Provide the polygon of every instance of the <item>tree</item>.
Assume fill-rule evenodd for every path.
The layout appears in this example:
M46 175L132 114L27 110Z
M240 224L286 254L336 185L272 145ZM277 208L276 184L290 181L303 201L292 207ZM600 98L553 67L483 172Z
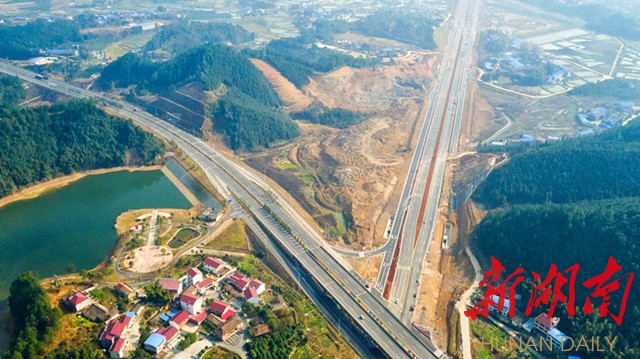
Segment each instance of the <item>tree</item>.
M170 303L173 299L173 295L167 290L162 288L159 282L156 282L150 285L145 286L144 288L147 294L147 299L152 302L158 304L162 305L166 305Z
M3 358L12 358L16 357L33 358L44 351L45 345L50 343L59 327L60 320L62 313L59 308L52 308L49 298L44 289L40 284L34 272L27 272L22 274L12 282L10 289L9 304L10 310L16 329L19 333L11 348Z

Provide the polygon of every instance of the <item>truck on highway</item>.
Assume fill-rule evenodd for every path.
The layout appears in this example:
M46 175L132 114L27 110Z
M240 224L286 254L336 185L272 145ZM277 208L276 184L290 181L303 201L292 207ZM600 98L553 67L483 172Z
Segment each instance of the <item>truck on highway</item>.
M47 75L37 74L35 76L36 79L44 80L48 80L48 76Z

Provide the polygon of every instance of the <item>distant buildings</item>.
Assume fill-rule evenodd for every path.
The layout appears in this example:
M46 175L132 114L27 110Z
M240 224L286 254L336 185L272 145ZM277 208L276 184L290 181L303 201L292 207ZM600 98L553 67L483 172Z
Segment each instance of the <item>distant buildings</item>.
M147 23L142 23L135 26L132 28L136 31L138 31L140 32L152 30L156 28L156 23L152 22L145 22Z

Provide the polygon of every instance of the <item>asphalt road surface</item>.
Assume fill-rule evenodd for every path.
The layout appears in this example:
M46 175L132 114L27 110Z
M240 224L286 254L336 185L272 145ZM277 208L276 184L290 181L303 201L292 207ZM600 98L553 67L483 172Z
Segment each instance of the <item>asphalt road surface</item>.
M462 0L458 3L452 22L451 30L448 40L448 46L439 69L439 75L430 99L430 106L423 125L392 227L390 235L393 244L387 248L375 287L387 299L392 310L406 325L410 325L412 314L411 310L417 299L413 296L418 292L420 277L428 247L435 228L438 205L441 197L447 154L456 152L464 100L470 73L471 59L476 32L479 1ZM439 245L437 238L432 245Z

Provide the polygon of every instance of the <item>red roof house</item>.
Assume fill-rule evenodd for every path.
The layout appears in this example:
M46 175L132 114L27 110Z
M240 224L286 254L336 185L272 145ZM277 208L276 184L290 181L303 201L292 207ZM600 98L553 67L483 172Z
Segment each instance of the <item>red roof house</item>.
M259 305L260 299L256 289L250 287L246 289L245 289L243 293L246 300L251 303L255 305Z
M202 312L189 318L189 322L196 323L194 324L200 325L207 317L208 313L205 311Z
M80 311L86 307L90 304L90 302L86 296L81 292L76 292L68 298L68 302L72 308L76 312Z
M169 320L169 324L179 329L180 327L186 323L189 318L189 314L186 310L182 310L177 313Z
M240 273L238 272L234 272L229 278L229 283L231 284L239 290L242 291L247 288L250 282L250 279L249 279Z
M220 260L216 258L211 257L207 257L203 262L203 267L206 271L216 273L218 273L219 268L221 268L223 264L224 263Z

